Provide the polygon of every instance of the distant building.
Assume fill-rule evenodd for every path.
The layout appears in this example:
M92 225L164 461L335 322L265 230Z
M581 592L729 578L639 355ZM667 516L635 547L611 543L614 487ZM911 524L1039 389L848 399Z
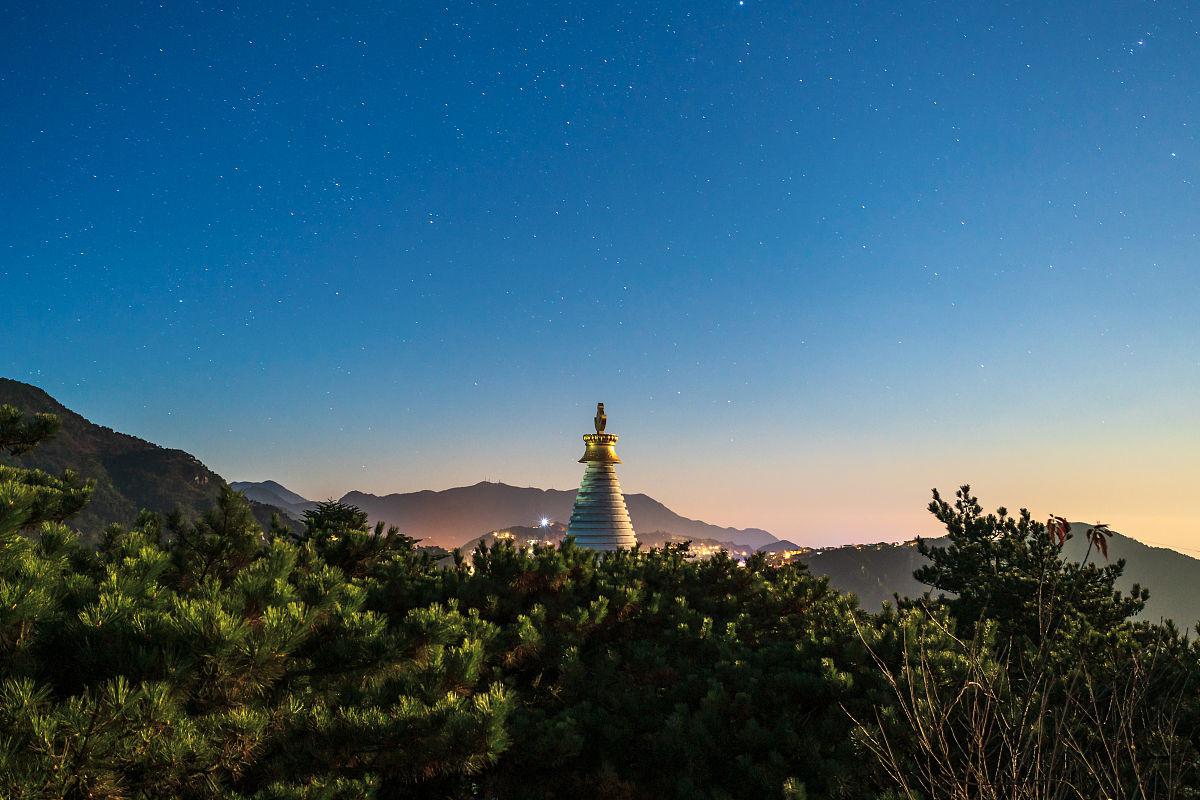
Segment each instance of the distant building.
M604 404L599 403L595 423L596 433L584 434L585 453L579 461L587 466L577 494L567 532L579 546L595 550L608 551L635 547L637 541L616 472L616 464L621 462L614 449L618 438L615 434L605 433L606 419Z

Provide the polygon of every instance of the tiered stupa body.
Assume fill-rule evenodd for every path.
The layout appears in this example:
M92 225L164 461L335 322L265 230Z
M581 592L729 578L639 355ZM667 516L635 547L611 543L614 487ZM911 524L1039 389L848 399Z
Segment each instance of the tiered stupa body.
M596 433L584 435L585 453L579 461L587 466L576 497L567 535L574 537L577 545L595 550L608 551L635 547L637 541L616 472L616 464L621 463L614 450L618 436L604 432L606 421L603 403L599 403L595 420Z

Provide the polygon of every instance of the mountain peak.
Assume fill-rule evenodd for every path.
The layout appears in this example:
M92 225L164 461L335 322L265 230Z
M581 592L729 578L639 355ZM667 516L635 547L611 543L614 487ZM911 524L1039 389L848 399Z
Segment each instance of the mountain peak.
M195 517L212 507L225 481L192 454L176 449L170 449L92 422L64 406L41 388L12 379L0 378L0 404L9 404L29 413L53 413L60 419L61 427L58 433L27 454L4 458L4 462L57 474L69 468L96 483L91 500L71 522L88 538L95 537L110 523L131 524L142 509L163 513L179 511L186 517ZM255 508L260 521L269 519L272 509Z
M250 500L279 508L292 518L298 520L302 519L304 512L316 507L316 503L288 489L281 484L273 480L267 480L259 482L239 481L230 484L232 488L243 493Z
M288 489L277 481L271 480L259 481L261 482L239 481L231 483L231 487L250 496L249 492L267 494L288 505L301 505L313 503L310 500Z
M553 520L569 520L576 491L514 486L499 482L482 481L473 485L435 491L427 490L381 496L357 491L348 492L341 501L358 506L374 520L397 526L410 536L447 548L458 547L488 532L516 525L536 526L543 517ZM684 517L644 494L628 494L626 499L635 529L663 531L689 538L729 542L756 547L776 541L774 536L763 530L726 528Z

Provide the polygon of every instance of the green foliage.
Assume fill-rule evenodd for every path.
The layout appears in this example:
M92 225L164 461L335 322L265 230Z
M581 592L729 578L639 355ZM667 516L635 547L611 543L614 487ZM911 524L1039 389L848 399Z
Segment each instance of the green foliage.
M855 634L853 602L797 567L772 569L759 557L742 566L725 556L697 562L679 547L602 555L567 544L521 551L505 542L475 551L474 568L444 572L447 593L499 629L498 644L507 684L522 703L512 722L514 747L490 773L487 788L497 797L778 797L789 784L795 797L802 786L819 796L850 796L861 780L845 768L854 760L849 721L841 706L872 703L871 678L859 669L867 652Z
M390 554L399 552L411 554L416 540L402 534L395 526L386 529L382 522L376 524L373 529L369 526L367 514L356 507L330 500L318 503L315 509L304 512L305 531L303 538L312 543L318 553L327 563L341 568L346 575L353 578L361 577L380 565Z
M21 455L30 451L39 443L50 437L60 429L60 422L56 416L46 413L40 413L29 415L23 413L14 405L4 404L0 406L0 452L6 452L11 455Z
M370 798L759 798L984 797L978 782L960 794L903 779L943 765L947 775L978 774L977 752L929 752L926 733L944 729L949 741L970 740L980 708L1010 742L1040 742L1049 730L1071 746L1046 755L1056 770L1073 763L1090 767L1070 773L1077 795L1031 794L1017 781L1010 796L1138 796L1115 790L1130 782L1148 796L1190 784L1197 772L1197 647L1172 628L1131 621L1145 593L1125 598L1112 590L1120 565L1064 564L1051 537L1025 513L985 515L965 488L953 506L936 496L932 511L948 527L949 547L923 550L932 561L921 577L953 596L868 614L800 566L771 567L763 557L694 559L685 546L602 554L573 546L518 549L506 541L442 561L394 529L371 525L359 509L330 501L307 513L303 533L278 523L263 531L243 496L222 487L211 508L194 520L142 513L131 526L109 526L92 549L62 522L88 495L77 479L10 467L0 474L0 798L236 798L240 800L366 800ZM52 428L8 416L11 441L27 442ZM990 766L1004 745L978 736Z
M1141 611L1149 594L1136 585L1130 595L1123 595L1114 587L1124 568L1124 561L1104 565L1066 560L1062 556L1063 543L1023 508L1015 518L1003 508L986 515L967 485L958 490L953 504L943 500L935 489L929 509L946 528L949 545L935 548L922 540L917 549L931 561L914 574L918 580L953 596L947 601L956 620L971 625L986 618L997 622L1004 637L1019 636L1037 641L1056 632L1069 621L1076 621L1098 630L1108 630Z
M405 561L430 566L400 535L363 553L329 544L375 537L363 530L338 528L355 518L327 518L318 535L300 542L263 534L241 495L225 489L213 508L192 524L143 514L131 529L109 528L96 550L84 549L63 524L39 519L65 503L73 489L15 469L13 478L0 486L5 509L0 526L0 773L0 796L7 798L246 797L397 797L420 788L435 795L465 795L474 776L493 763L509 742L506 725L512 704L509 692L488 674L485 642L496 635L491 625L446 605L429 604L392 616L368 604L379 592L369 569L402 571ZM321 555L326 546L363 578L352 578ZM27 483L64 496L53 502L31 500Z
M77 513L85 506L93 490L93 484L82 480L69 470L57 477L37 469L22 469L0 464L0 532L32 528L49 521L60 522ZM26 415L10 405L0 405L0 451L16 456L26 453L60 429L57 418L49 414Z
M930 564L917 571L916 578L952 595L904 602L901 611L878 616L870 643L877 668L892 689L893 701L885 712L861 720L855 734L878 759L904 797L1053 798L1196 797L1200 781L1200 705L1197 701L1200 649L1170 625L1161 626L1135 621L1149 594L1138 586L1127 596L1114 588L1124 564L1096 564L1091 547L1080 563L1062 557L1063 538L1023 510L1014 518L1003 508L987 515L965 485L951 505L935 491L929 510L946 526L948 543L943 549L919 543Z

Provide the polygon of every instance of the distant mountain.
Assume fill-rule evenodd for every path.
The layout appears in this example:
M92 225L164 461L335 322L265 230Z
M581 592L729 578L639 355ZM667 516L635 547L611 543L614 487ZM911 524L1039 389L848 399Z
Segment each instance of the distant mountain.
M511 486L501 483L482 482L472 486L436 491L426 491L380 496L355 491L344 495L340 500L366 511L373 521L381 520L396 526L409 535L447 548L459 547L484 531L500 530L516 521L535 526L542 518L562 522L569 520L576 492L572 490L547 490ZM776 541L774 536L764 530L726 528L683 517L645 494L627 494L625 498L635 529L641 531L664 531L694 540L707 539L757 547Z
M1126 565L1120 587L1127 591L1135 582L1150 590L1150 598L1143 616L1153 621L1163 618L1171 619L1182 628L1193 628L1200 620L1200 593L1196 592L1200 584L1200 560L1171 549L1147 545L1132 538L1116 533L1109 541L1109 560L1125 559ZM1067 556L1076 560L1082 559L1088 547L1084 532L1090 526L1082 523L1072 523L1072 536L1065 549ZM1094 550L1089 558L1103 560Z
M801 546L794 543L788 540L779 540L755 548L757 552L769 553L776 552L781 552L801 549Z
M524 525L510 526L492 531L468 541L458 548L468 558L481 542L491 546L499 540L508 540L519 546L530 546L538 544L557 544L566 536L567 525L560 522L551 522L545 525L528 526ZM639 544L644 548L662 547L667 544L689 543L691 551L701 557L712 555L723 549L736 557L746 557L754 553L754 548L729 542L722 542L710 539L697 539L663 531L638 532Z
M56 414L62 423L59 433L23 456L0 456L4 463L59 473L68 468L95 481L96 487L89 505L70 522L88 538L95 538L109 523L132 523L142 508L163 513L178 510L191 519L197 516L213 504L224 480L193 456L183 451L164 448L150 442L93 423L64 406L38 387L0 377L0 404L12 405L25 412L46 412ZM266 525L276 509L252 503L256 518Z
M494 530L466 542L459 548L465 556L470 557L471 553L482 543L492 546L502 540L512 541L517 547L527 547L539 544L558 544L565 534L566 526L560 522L554 522L544 526L540 525L523 525L511 526Z
M878 609L884 601L891 601L895 593L909 597L917 597L930 588L914 579L913 572L928 561L916 550L915 542L855 545L807 550L797 558L807 564L813 574L828 576L834 588L856 594L862 606L871 610Z
M246 492L247 488L260 491L283 503L300 505L314 502L290 490L273 480L257 482L238 481L230 484L235 490Z
M913 572L928 561L916 550L915 541L895 544L885 543L807 550L797 557L815 574L828 576L834 588L857 594L863 607L874 609L897 593L903 596L916 597L930 588L913 579ZM1171 619L1182 628L1193 628L1200 620L1200 595L1195 590L1200 584L1200 560L1166 548L1151 547L1122 534L1114 534L1109 543L1109 561L1123 559L1127 562L1119 588L1128 591L1135 582L1150 590L1150 599L1143 617L1152 621ZM1073 534L1064 551L1064 557L1079 561L1086 553L1085 524L1075 523L1072 527ZM1089 558L1104 560L1093 551ZM943 541L934 538L933 545Z
M307 499L272 480L258 482L238 481L230 484L232 488L243 493L250 500L280 508L295 520L301 520L305 511L316 508L316 502Z
M704 557L714 554L718 551L723 550L736 558L744 559L753 554L757 549L752 545L684 535L662 530L657 530L648 532L638 531L638 539L643 548L663 547L668 544L690 544L689 551L700 557Z

